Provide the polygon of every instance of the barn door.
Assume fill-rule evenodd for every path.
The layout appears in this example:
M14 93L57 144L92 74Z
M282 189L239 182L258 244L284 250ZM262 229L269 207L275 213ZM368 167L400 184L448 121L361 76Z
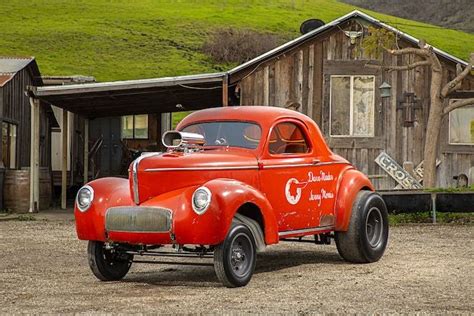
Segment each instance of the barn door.
M90 121L90 136L92 143L101 138L102 138L102 144L95 157L91 157L94 161L96 174L98 171L98 177L116 176L120 174L122 154L122 148L120 142L121 122L120 117L108 117L106 118L99 118Z

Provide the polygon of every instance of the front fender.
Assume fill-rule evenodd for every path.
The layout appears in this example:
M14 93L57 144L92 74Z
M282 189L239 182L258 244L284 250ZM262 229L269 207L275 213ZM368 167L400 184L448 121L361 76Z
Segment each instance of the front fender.
M215 179L202 184L211 191L212 197L211 203L206 212L200 215L196 214L192 209L192 196L194 192L199 186L192 186L180 189L160 195L143 203L142 206L157 206L170 209L173 213L173 224L172 231L175 243L180 244L190 244L215 245L221 243L225 238L230 228L233 219L240 206L246 203L252 203L260 209L264 222L265 244L273 244L278 242L277 221L270 204L262 194L254 188L242 182L230 179Z
M344 172L340 180L335 208L336 221L335 230L338 231L347 231L351 216L353 203L359 191L367 189L374 191L374 187L365 174L355 169L349 169Z
M76 223L76 231L79 239L84 240L106 241L105 230L105 213L108 208L116 206L134 205L130 195L129 182L127 179L113 177L103 178L92 181L88 184L94 191L94 199L89 209L84 212L79 211L75 202L74 207L74 212Z
M264 226L264 231L265 243L268 245L278 243L278 229L277 220L271 205L264 195L260 191L245 183L230 179L215 179L206 183L205 186L209 188L215 197L215 202L218 204L222 214L223 225L224 229L220 237L222 242L225 237L232 223L232 220L240 207L246 203L251 203L257 206L259 209L263 218Z

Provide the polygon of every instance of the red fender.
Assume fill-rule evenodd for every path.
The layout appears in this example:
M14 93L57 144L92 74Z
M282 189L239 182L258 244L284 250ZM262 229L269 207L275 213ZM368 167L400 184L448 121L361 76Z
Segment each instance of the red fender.
M365 174L355 169L348 169L341 175L337 197L335 208L336 221L335 230L338 231L347 231L351 217L352 207L354 201L358 192L364 189L368 189L374 192L374 187Z
M74 211L76 222L76 231L79 239L84 240L90 240L103 241L106 239L105 232L105 225L104 220L106 211L109 207L127 205L134 205L130 195L129 181L127 179L111 177L94 180L87 184L94 189L94 201L88 210L84 212L80 212L75 204Z
M264 226L265 243L268 245L278 243L278 226L276 218L270 203L262 193L253 187L245 183L230 179L215 179L203 184L213 192L213 198L218 204L223 215L225 231L224 229L225 235L221 236L223 241L231 225L233 218L241 206L246 203L252 203L259 208L263 218Z

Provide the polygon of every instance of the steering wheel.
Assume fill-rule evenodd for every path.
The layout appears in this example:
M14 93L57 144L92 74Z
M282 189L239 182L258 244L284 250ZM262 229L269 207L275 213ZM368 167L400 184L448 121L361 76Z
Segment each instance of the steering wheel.
M215 140L215 145L227 145L227 140L223 137L219 138Z

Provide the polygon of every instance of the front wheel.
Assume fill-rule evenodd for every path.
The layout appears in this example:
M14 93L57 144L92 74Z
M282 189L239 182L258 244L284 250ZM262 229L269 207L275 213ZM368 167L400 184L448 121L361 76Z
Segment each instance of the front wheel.
M106 248L104 242L93 241L89 241L88 248L88 256L90 268L95 276L102 281L114 281L122 279L128 272L132 264L133 256L131 255L115 252Z
M214 266L217 277L226 287L238 287L245 286L250 280L254 271L256 263L256 247L254 238L248 227L242 224L233 224L224 242L217 246L214 251Z
M338 251L342 258L349 262L360 263L368 263L378 261L382 256L387 245L389 232L387 208L382 198L376 193L369 191L361 191L358 194L353 205L349 227L346 232L335 232L335 239Z

